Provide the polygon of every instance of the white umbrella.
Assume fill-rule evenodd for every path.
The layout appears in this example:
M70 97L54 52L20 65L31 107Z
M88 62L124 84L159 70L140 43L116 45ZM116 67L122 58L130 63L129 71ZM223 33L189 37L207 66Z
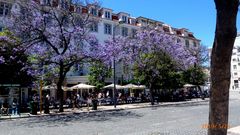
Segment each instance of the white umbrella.
M127 88L134 89L138 89L138 85L135 85L130 83L130 84L125 85L122 87Z
M72 91L74 90L69 87L62 87L63 91Z
M49 90L47 89L52 90L56 90L57 89L57 85L56 84L52 84L50 85L45 86L41 89L45 90ZM62 89L65 91L67 91L72 90L68 87L66 87L62 86Z
M45 86L41 89L45 90L49 90L47 89L52 90L57 89L57 85L56 84L53 84Z
M110 89L114 88L114 84L111 84L109 85L102 87L106 89L108 88ZM119 85L117 85L116 83L116 89L124 89L126 87Z
M130 84L125 85L122 87L130 89L130 95L133 96L133 94L132 90L135 89L135 90L140 89L145 89L145 86L143 85L135 85L130 83Z
M137 89L145 89L147 87L144 85L135 85L130 83L130 84L125 85L123 86L124 88Z
M82 91L83 89L87 89L89 94L89 89L92 89L96 87L96 86L89 85L81 83L76 85L71 87L71 89L78 89L76 90L80 89L81 91L81 98L82 96Z
M138 88L141 89L145 89L147 87L144 85L139 85Z
M71 87L71 89L91 89L96 87L94 86L81 83L77 85Z
M191 84L185 84L184 87L195 87L195 85Z

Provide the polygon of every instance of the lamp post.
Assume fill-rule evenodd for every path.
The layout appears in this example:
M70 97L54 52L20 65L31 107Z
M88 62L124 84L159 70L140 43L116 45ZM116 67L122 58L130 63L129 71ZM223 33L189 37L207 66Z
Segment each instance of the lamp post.
M40 99L40 113L42 113L43 107L42 93L43 85L43 77L40 81L40 97L39 95Z
M113 82L114 86L113 93L114 104L114 108L116 108L117 101L116 92L116 67L115 66L116 62L115 58L115 54L114 53L113 62ZM116 28L120 25L124 23L125 22L120 19L118 23L118 24L113 27L113 41L115 44L116 39L115 41L115 36Z
M43 107L43 96L42 98L43 94L42 92L43 90L43 82L44 78L43 80L44 76L43 78L44 74L45 71L44 70L43 64L44 65L42 62L42 73L40 81L40 87L39 92L40 90L39 94L40 102L40 113L42 113Z

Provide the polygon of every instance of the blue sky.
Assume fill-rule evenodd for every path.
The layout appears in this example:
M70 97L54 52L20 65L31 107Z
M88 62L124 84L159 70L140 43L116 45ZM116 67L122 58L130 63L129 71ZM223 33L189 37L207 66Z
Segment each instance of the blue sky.
M121 11L129 13L131 16L136 17L142 16L163 22L177 28L186 28L193 32L195 36L202 41L202 44L211 47L213 42L215 30L216 20L216 12L214 2L214 0L101 0L101 6L113 9L116 13ZM239 32L240 24L239 16L237 26Z

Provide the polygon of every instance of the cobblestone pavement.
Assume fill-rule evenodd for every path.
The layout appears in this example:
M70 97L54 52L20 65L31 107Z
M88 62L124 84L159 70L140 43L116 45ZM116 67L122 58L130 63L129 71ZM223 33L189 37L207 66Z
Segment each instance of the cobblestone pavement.
M85 113L72 114L58 115L49 116L33 117L21 119L17 119L7 120L0 121L0 135L27 135L25 134L34 135L204 135L208 132L202 125L207 124L208 120L208 111L209 107L207 102L201 102L203 103L185 104L173 106L164 106L156 107L125 110L111 111L107 112ZM234 127L240 125L240 119L239 115L240 109L240 99L236 98L231 99L230 106L229 126Z

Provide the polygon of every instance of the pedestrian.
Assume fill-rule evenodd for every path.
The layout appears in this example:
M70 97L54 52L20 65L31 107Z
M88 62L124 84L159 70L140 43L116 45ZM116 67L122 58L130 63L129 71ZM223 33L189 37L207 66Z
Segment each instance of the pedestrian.
M81 107L79 105L80 101L80 96L81 95L77 94L76 101L76 107L79 108Z
M77 96L75 95L74 94L72 101L72 109L73 111L76 105Z
M69 97L66 99L66 103L70 109L71 106L71 101Z
M87 109L89 112L89 107L92 102L92 99L90 95L87 99Z
M45 105L44 103L45 107L44 113L46 114L49 114L50 110L49 112L50 100L50 99L49 95L46 95L45 101Z
M17 113L17 100L18 99L14 98L12 104L12 115L16 115Z

